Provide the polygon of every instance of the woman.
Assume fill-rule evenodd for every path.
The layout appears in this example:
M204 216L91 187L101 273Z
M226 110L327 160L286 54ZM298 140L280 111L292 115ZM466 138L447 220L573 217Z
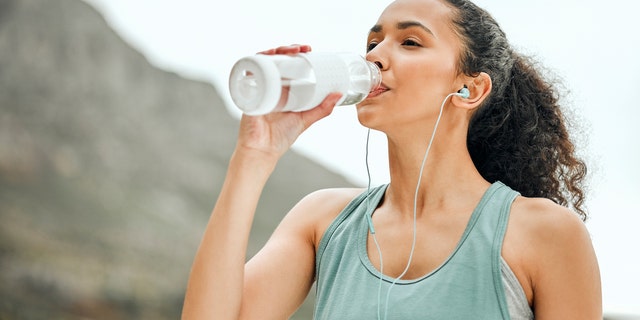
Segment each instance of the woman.
M304 129L330 113L340 95L331 93L317 108L301 113L275 113L261 117L242 117L238 142L229 165L227 176L196 256L188 286L183 313L183 319L281 319L289 317L303 301L315 280L318 287L316 319L602 319L599 268L586 227L581 185L585 172L584 164L576 158L552 87L544 82L529 62L511 50L502 31L488 14L466 0L397 0L387 7L369 33L367 59L376 63L382 71L383 84L357 106L358 119L364 126L384 132L388 138L390 183L370 190L334 189L317 191L302 199L285 217L263 249L245 264L245 257L249 233L259 196L276 163ZM264 52L280 54L310 51L309 46L290 46Z

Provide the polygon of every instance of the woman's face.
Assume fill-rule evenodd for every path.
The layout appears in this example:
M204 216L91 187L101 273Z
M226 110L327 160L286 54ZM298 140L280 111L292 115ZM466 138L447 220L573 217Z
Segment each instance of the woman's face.
M457 62L462 44L451 25L452 9L439 0L397 0L387 7L369 33L367 44L367 60L375 62L382 68L382 88L371 93L368 98L357 106L359 120L365 126L387 132L388 126L405 127L412 123L421 123L436 116L442 102L447 95L460 89L463 84L458 76Z

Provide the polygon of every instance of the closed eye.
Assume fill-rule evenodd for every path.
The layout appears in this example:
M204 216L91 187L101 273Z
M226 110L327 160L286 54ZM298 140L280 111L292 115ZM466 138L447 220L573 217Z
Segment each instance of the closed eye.
M423 46L419 43L415 41L410 39L407 39L402 42L403 47L404 46L413 46L420 47Z
M418 42L414 40L410 39L405 39L401 44L402 46L413 47L422 47L422 45ZM378 44L377 42L373 41L372 41L367 44L366 52L368 52L374 49Z
M372 50L376 47L378 43L374 42L371 42L367 45L366 52L368 52Z

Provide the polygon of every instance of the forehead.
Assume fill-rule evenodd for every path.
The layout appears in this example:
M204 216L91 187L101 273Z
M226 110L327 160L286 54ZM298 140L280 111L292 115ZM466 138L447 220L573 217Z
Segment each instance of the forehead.
M435 34L450 33L452 24L452 8L446 5L444 1L440 0L396 0L389 5L381 14L376 24L384 27L386 24L393 25L400 21L417 21L428 27Z

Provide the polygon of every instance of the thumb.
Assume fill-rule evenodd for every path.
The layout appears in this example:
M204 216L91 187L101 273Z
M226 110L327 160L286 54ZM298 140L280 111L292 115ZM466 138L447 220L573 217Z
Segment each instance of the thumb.
M331 93L316 107L312 109L302 112L301 116L302 116L304 124L305 129L312 125L312 124L325 117L332 113L334 108L342 96L342 93Z

